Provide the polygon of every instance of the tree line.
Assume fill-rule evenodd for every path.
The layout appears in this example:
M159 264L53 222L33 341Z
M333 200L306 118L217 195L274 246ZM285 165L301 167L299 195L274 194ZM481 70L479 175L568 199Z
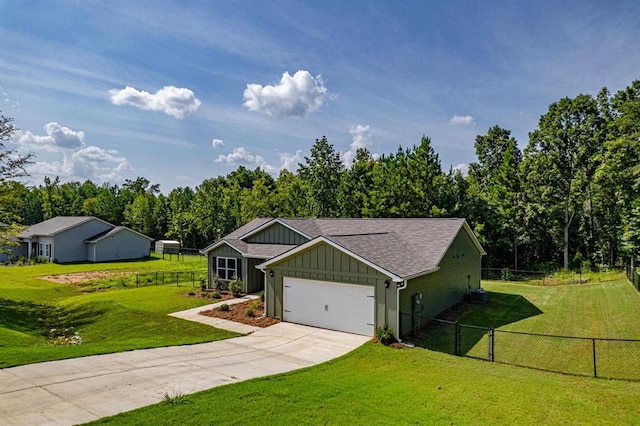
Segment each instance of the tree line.
M345 168L340 154L325 137L317 139L296 172L284 170L275 178L259 168L251 170L241 166L227 175L207 179L194 188L178 187L165 196L157 185L142 177L116 185L108 183L97 185L91 181L62 183L57 179L45 178L43 185L28 187L0 170L0 221L16 220L27 226L58 215L92 215L115 224L122 224L157 239L174 238L189 247L203 247L256 217L465 217L487 251L484 266L552 269L616 264L638 254L640 240L640 80L613 95L604 87L596 96L582 95L553 102L530 135L523 151L508 130L496 125L475 139L476 160L465 175L454 169L444 170L429 138L425 136L416 144L376 158L366 149L358 150L352 165Z

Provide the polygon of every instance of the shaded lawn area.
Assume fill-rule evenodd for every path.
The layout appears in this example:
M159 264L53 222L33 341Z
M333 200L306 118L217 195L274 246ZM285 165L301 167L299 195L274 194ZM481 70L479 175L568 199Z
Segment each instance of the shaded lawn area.
M65 284L53 283L37 277L42 276L96 270L143 270L183 268L183 263L153 260L145 262L118 262L99 264L41 265L17 267L0 267L0 368L51 360L145 348L206 342L232 337L238 334L167 316L168 313L204 305L208 301L182 296L193 287L169 285L105 291L82 295L76 287ZM79 345L61 346L51 346L48 336L51 328L62 329L71 327L80 334L83 343Z
M552 371L583 375L640 380L640 342L626 342L584 339L573 339L512 333L505 332L511 331L546 335L587 337L615 339L640 339L640 296L627 281L612 281L599 283L548 287L498 282L486 282L483 286L489 293L489 301L486 305L460 304L440 316L445 319L467 325L479 326L484 328L460 327L458 346L461 355L483 359L489 359L489 336L486 328L495 328L493 355L495 361ZM455 324L429 323L427 327L412 340L421 347L451 354L455 353ZM594 370L594 348L596 363Z
M637 397L640 393L640 383L573 377L456 357L419 348L397 350L368 342L362 347L344 357L312 368L221 387L150 406L98 421L91 424L152 425L161 420L162 424L270 424L278 425L333 424L421 424L444 425L507 424L529 425L544 424L637 424Z
M484 305L465 303L457 306L444 314L444 318L466 324L534 333L572 336L629 339L640 339L640 294L625 280L606 282L548 287L490 281L483 283L483 288L488 291L488 303Z

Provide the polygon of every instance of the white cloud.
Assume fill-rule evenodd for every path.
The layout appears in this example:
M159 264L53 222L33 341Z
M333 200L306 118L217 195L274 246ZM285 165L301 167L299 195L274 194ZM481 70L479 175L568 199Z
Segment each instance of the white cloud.
M280 165L276 166L265 164L261 165L261 168L265 171L270 174L275 175L279 174L283 170L288 170L292 172L296 171L299 163L303 160L303 150L297 150L295 154L287 153L279 153Z
M468 173L469 169L469 165L465 163L461 163L454 166L453 167L453 171L460 171L463 176L466 176Z
M279 83L275 85L248 84L243 97L243 105L250 110L276 116L302 116L306 113L317 110L322 106L327 98L327 90L320 75L313 77L307 70L298 70L292 77L288 72L284 72Z
M298 163L302 161L303 157L303 150L297 150L294 154L290 153L279 153L280 165L274 165L268 164L262 156L252 154L243 147L238 147L233 149L232 153L225 155L219 155L213 162L235 166L238 165L246 165L254 167L259 167L268 173L276 175L281 171L285 169L293 172L297 169Z
M72 155L71 160L74 176L84 178L101 181L122 181L122 177L123 173L132 170L131 164L124 157L118 156L118 152L114 150L108 150L95 146L89 146L79 150Z
M76 131L54 122L50 122L44 126L46 135L37 135L30 132L19 132L11 142L17 145L19 150L25 152L33 150L44 151L59 155L58 160L46 161L40 161L28 166L28 170L33 178L40 179L47 177L59 176L62 180L84 180L88 179L100 182L120 182L124 179L123 174L132 169L131 165L125 157L121 156L114 150L108 150L95 146L85 146L85 135L84 131Z
M264 164L264 158L258 155L254 155L249 153L244 147L238 147L233 149L233 152L227 155L220 155L213 161L217 163L222 163L232 165L237 165L241 164L250 165L260 165Z
M212 146L214 149L222 147L226 146L225 145L222 139L215 139L212 139Z
M49 122L44 127L46 134L42 136L36 135L30 132L19 132L16 136L16 142L20 145L30 149L42 149L55 152L62 150L72 150L79 149L85 146L84 139L86 134L82 131L75 131L63 126L56 122Z
M475 118L469 115L460 116L458 115L454 115L454 116L450 118L449 123L451 125L458 125L469 126L474 124L474 122Z
M4 105L9 107L15 110L19 110L21 106L19 102L15 101L10 98L8 93L4 90L2 86L0 86L0 98L4 103ZM4 109L0 107L0 110Z
M353 137L348 151L340 154L343 160L343 164L347 167L351 166L356 155L358 149L363 148L370 148L370 125L360 125L360 124L350 128L349 132Z
M118 105L131 105L144 110L161 111L178 119L182 119L194 112L199 108L201 101L196 98L194 92L189 89L172 86L166 86L159 90L154 94L138 90L132 87L128 86L121 90L113 89L109 91L110 98L113 104Z

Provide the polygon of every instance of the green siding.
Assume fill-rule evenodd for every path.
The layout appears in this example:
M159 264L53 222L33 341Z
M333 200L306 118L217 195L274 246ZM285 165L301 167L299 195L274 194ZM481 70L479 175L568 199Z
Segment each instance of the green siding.
M241 258L242 254L233 248L226 244L223 244L215 249L209 252L209 256L222 257L234 257Z
M324 243L321 243L271 266L273 277L269 276L267 270L267 315L282 319L283 309L283 277L289 277L302 278L315 280L374 286L376 303L375 322L376 327L388 324L397 331L397 319L396 300L397 292L395 283L391 282L389 288L385 288L385 281L390 278L371 267Z
M421 305L415 317L415 325L419 325L418 315L422 320L433 317L450 307L464 300L469 285L473 288L480 288L481 256L471 239L463 228L456 237L441 262L439 270L433 273L416 278L409 281L406 289L400 291L400 309L402 320L402 333L406 335L411 332L412 298L414 294L422 294Z
M309 240L296 232L278 223L276 223L243 240L249 243L276 244L301 245Z
M245 285L245 292L249 293L253 293L258 292L264 289L264 273L254 266L265 261L262 259L258 259L248 258L243 261L247 267L244 268L245 272L245 277L244 281Z

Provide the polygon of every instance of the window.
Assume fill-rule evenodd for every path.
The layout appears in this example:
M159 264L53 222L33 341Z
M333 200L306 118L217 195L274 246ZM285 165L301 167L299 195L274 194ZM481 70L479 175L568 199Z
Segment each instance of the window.
M51 244L49 243L39 243L38 246L38 257L49 258L51 257Z
M234 276L239 276L238 269L240 260L235 258L217 257L217 273L220 278L224 280L232 280Z

